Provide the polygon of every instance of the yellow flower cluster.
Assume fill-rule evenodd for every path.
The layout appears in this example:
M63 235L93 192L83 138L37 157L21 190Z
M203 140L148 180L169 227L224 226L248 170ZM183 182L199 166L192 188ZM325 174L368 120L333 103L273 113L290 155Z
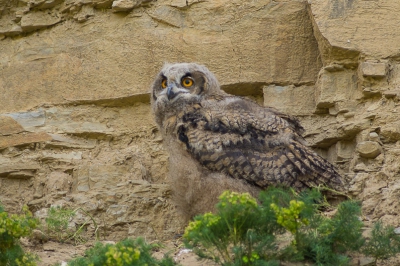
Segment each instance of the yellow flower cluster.
M30 253L25 253L21 259L17 259L15 260L17 265L20 266L36 266L35 260L36 258L31 254Z
M275 204L273 202L270 206L271 208L275 213L277 219L277 223L281 225L293 234L295 234L297 231L301 223L307 226L309 222L306 218L300 219L299 218L301 212L304 208L305 205L304 202L295 200L291 200L288 208L279 207Z
M23 208L23 214L20 215L14 214L9 217L7 212L0 212L0 234L7 232L7 234L14 238L18 238L30 235L33 229L37 227L38 223L38 220L34 219L32 215L25 205ZM0 247L1 249L1 244Z
M22 237L31 235L33 229L37 227L39 221L33 217L27 206L23 206L23 214L19 215L15 214L9 216L7 212L1 211L0 214L0 253L5 252L19 245L17 240ZM34 266L36 265L35 261L36 257L29 253L25 253L22 257L15 258L15 263L20 266ZM1 266L4 261L0 261Z
M208 227L209 227L215 224L219 221L220 221L221 217L213 214L210 212L205 214L204 214L201 220L197 220L190 222L188 226L185 229L184 237L190 239L190 235L189 237L190 232L197 231L204 225L205 225Z
M194 220L196 221L191 221L187 227L185 229L184 237L188 239L190 239L189 235L191 231L196 231L201 227L202 223L202 221L198 220Z
M224 191L219 198L221 203L222 207L225 207L228 203L232 205L248 205L252 207L256 207L257 205L257 201L248 193L239 193L227 191Z
M127 247L123 246L121 247L111 246L106 253L107 261L107 265L113 266L117 266L130 265L135 261L139 260L140 256L140 251L131 247ZM142 266L147 266L147 264L146 264Z

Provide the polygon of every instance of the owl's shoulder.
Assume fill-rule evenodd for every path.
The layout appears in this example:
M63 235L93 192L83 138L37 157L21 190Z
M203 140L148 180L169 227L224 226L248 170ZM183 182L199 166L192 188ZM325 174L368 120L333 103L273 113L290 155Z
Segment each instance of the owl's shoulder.
M213 94L205 98L200 105L201 105L202 109L197 109L196 111L206 112L215 114L219 116L236 117L236 119L241 118L241 119L258 121L264 123L270 124L271 123L279 127L283 128L287 127L291 128L301 136L304 132L304 128L302 127L298 118L282 112L272 107L265 107L260 105L254 100L244 97L225 94Z

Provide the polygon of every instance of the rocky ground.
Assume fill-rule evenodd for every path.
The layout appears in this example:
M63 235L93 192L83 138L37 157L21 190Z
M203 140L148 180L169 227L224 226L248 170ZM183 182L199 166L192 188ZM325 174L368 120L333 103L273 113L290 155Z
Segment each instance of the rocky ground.
M40 260L37 266L53 266L59 262L62 266L68 261L79 256L83 256L86 249L91 248L94 244L94 242L89 242L81 245L77 245L50 241L42 244L33 244L26 240L24 242L25 249L38 255ZM184 266L211 266L216 264L209 261L199 261L197 256L187 249L185 249L181 243L177 241L166 241L163 243L163 248L153 254L157 258L162 258L165 254L169 254L178 263ZM112 241L102 241L109 243L116 243Z
M42 244L36 244L34 245L28 241L24 241L25 248L30 251L38 255L40 259L38 266L52 266L59 262L63 266L64 263L73 258L84 255L85 250L93 246L93 242L89 242L82 245L75 245L66 243L52 242L52 241ZM164 248L154 253L155 258L162 258L163 254L168 254L173 257L176 262L183 266L210 266L217 265L210 261L199 260L197 256L188 249L185 249L179 240L163 241ZM400 261L400 258L396 258L380 261L376 264L373 261L373 259L355 255L350 266L388 266L399 265ZM311 266L313 264L297 263L282 263L282 266L303 266L307 265ZM108 243L115 243L112 241L108 241Z

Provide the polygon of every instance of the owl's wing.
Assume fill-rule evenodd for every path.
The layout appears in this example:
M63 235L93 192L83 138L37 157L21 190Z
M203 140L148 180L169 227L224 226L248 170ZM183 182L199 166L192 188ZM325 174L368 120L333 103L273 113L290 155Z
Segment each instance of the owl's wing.
M280 184L298 188L310 187L325 184L334 188L339 188L341 184L340 176L331 164L306 146L301 134L302 128L295 118L280 113L271 108L264 108L246 100L238 98L232 103L226 104L216 104L209 108L195 108L186 112L182 119L183 123L179 126L178 133L179 139L186 144L187 150L204 166L213 171L222 171L235 178L243 179L261 187Z

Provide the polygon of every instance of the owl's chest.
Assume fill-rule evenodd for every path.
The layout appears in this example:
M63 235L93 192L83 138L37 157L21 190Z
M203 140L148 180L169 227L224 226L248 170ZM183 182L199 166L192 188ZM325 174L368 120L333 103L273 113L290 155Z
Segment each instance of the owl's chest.
M198 123L205 119L200 111L201 106L198 104L187 106L187 107L181 110L170 115L165 117L162 126L166 135L172 135L179 136L179 132L184 128L196 127Z

